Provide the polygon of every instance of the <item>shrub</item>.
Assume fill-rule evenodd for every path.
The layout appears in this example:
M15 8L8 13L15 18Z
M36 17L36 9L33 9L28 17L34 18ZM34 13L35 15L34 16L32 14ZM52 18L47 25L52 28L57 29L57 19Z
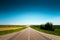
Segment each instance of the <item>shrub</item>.
M44 25L40 25L40 28L45 30L54 31L53 24L48 22L49 23L47 23Z

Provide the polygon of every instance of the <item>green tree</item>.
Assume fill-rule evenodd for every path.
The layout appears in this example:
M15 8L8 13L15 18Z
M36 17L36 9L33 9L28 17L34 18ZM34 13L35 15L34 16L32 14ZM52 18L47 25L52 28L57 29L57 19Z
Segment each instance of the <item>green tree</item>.
M48 22L45 24L45 29L48 30L54 31L53 24Z
M54 31L53 24L49 22L48 22L44 25L40 25L40 28L45 30Z

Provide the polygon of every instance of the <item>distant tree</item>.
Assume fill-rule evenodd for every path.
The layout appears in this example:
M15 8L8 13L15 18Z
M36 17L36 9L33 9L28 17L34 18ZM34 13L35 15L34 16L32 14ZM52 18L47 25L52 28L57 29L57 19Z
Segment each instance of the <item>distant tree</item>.
M44 25L40 25L40 29L45 29L45 26Z
M44 25L40 25L40 28L45 30L54 31L53 24L48 22Z
M54 31L53 24L48 22L45 24L45 29L48 30Z

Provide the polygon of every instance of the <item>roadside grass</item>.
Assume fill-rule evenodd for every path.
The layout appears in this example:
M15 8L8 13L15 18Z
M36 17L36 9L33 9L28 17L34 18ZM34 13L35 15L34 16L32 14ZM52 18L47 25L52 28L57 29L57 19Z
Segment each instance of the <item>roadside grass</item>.
M0 27L0 31L11 30L15 30L16 29L21 28L23 27Z
M41 29L38 27L30 27L32 28L41 32L42 32L55 35L60 36L60 27L55 26L54 28L56 29L54 31L50 31Z
M5 27L0 27L0 28L3 28L3 29L0 29L0 35L5 35L5 34L9 34L14 32L17 32L20 31L28 27L24 27L24 26L23 27L18 27L17 25L16 27L6 27L6 28ZM4 28L5 28L5 29ZM7 29L8 28L8 29ZM10 28L10 29L9 29Z

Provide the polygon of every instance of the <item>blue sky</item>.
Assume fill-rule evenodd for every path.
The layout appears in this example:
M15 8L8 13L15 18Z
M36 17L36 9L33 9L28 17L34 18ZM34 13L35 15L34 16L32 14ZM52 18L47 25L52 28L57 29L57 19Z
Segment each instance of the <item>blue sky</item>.
M13 25L17 24L15 25L28 24L43 24L47 22L53 22L51 23L60 25L60 1L58 0L0 0L0 25L2 25L7 24L5 25L9 24L7 25L15 24Z

